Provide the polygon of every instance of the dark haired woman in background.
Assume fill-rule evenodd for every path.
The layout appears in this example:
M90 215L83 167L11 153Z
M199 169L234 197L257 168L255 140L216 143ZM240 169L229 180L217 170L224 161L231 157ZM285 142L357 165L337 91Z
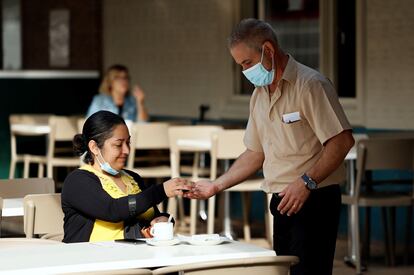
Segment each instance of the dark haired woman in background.
M74 137L74 150L79 155L83 155L83 159L86 164L68 175L64 183L62 193L62 208L65 215L64 220L64 237L63 241L67 243L76 242L99 241L142 237L142 229L160 221L167 221L168 214L161 214L155 205L167 198L182 194L182 189L189 189L184 179L171 179L159 185L146 186L140 176L130 171L123 170L126 161L130 150L129 142L130 136L124 120L120 116L108 111L99 111L88 118L84 124L82 133Z

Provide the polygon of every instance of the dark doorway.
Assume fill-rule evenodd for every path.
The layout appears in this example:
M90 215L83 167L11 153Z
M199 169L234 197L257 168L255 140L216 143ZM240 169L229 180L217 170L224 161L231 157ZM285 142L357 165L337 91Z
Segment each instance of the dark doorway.
M348 98L356 98L356 45L355 41L356 25L356 0L337 0L337 67L337 88L339 97Z

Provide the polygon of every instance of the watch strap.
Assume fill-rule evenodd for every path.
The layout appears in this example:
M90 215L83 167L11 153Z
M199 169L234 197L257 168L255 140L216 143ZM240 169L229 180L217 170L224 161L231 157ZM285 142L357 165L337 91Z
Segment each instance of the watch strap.
M136 214L137 204L135 195L129 195L128 198L128 202L129 214L131 217L136 216Z

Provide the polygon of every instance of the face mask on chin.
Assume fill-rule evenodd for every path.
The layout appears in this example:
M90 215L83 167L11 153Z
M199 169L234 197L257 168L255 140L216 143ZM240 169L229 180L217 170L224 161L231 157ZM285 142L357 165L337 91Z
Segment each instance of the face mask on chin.
M246 78L253 84L258 87L269 85L273 82L274 78L275 71L274 68L274 60L272 55L272 67L271 71L266 70L262 63L263 62L264 50L264 44L262 47L262 53L260 62L251 67L247 69L242 71Z
M99 154L97 155L96 160L97 160L99 164L101 169L107 173L111 175L115 176L119 174L119 171L111 167L109 163L105 161L102 155L100 150L99 149ZM99 159L99 157L101 157L103 161L102 163Z

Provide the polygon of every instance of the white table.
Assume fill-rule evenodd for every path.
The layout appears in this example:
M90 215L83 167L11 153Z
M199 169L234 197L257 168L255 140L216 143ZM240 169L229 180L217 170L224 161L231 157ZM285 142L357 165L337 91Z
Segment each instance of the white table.
M275 251L248 244L233 241L231 242L213 246L195 246L184 244L172 246L155 247L142 243L136 245L111 242L97 243L82 243L62 245L48 245L6 248L0 247L0 274L57 274L62 273L137 268L149 268L219 260L274 256Z
M13 198L9 199L3 199L3 204L2 217L22 216L24 215L23 202L23 198Z

